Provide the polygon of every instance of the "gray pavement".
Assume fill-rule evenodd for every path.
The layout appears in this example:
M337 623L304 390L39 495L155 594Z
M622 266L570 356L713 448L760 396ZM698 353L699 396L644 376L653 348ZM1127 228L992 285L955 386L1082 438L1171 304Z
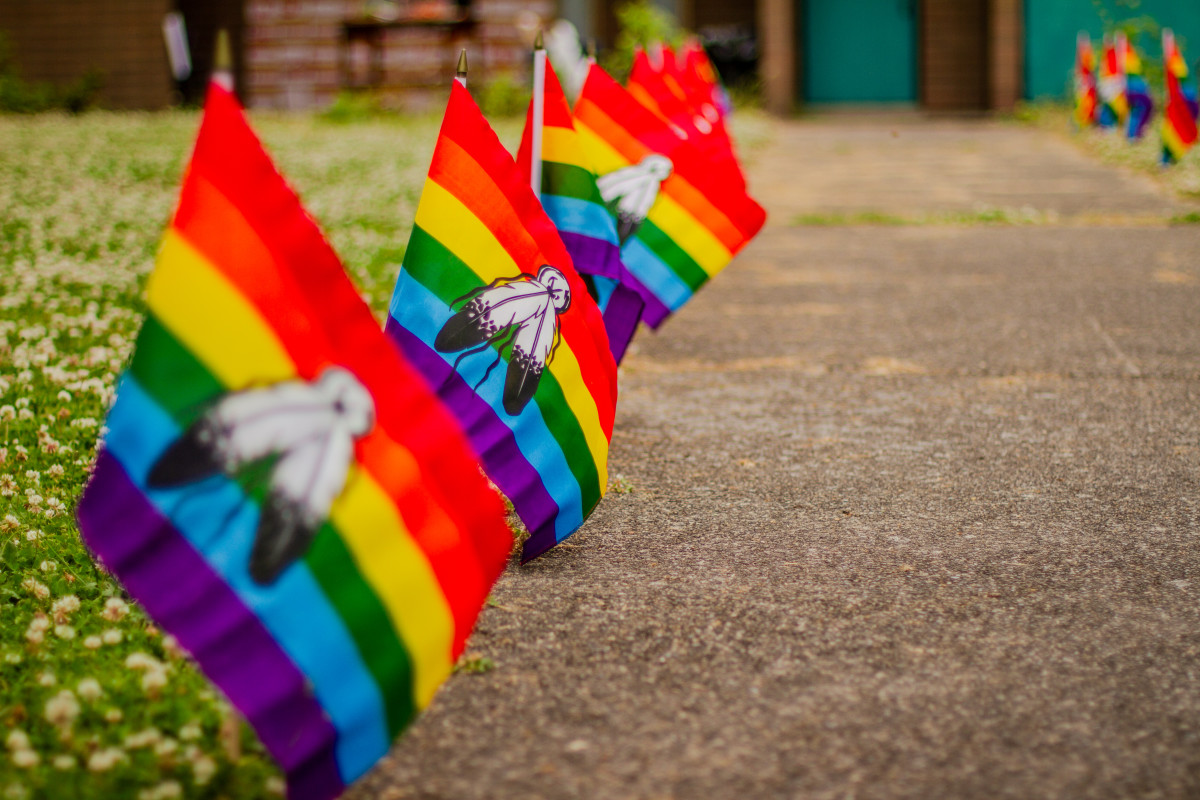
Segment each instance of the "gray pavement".
M611 465L632 491L611 494L582 532L548 555L501 578L469 649L496 662L494 671L451 678L430 709L352 796L364 798L1182 798L1200 796L1200 228L1167 226L1162 221L1180 206L1148 179L1099 167L1050 134L1001 123L850 119L780 123L773 144L755 158L751 179L774 218L759 240L657 335L643 334L625 367ZM982 204L1058 212L1063 224L1027 226L794 227L795 214L834 209L918 213Z

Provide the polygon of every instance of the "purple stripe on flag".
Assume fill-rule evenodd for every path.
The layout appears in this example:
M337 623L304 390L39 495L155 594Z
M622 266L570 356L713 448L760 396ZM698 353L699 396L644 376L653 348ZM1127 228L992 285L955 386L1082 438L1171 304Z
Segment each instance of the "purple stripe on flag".
M581 273L603 276L616 280L620 278L622 267L619 247L615 244L599 238L560 230L559 233L577 271Z
M641 318L645 303L641 296L635 291L627 286L618 283L614 288L604 312L604 321L611 351L616 362L620 364Z
M401 349L407 358L426 379L461 424L476 454L480 456L488 475L511 502L531 534L530 541L549 541L547 548L556 544L555 523L559 506L546 489L540 475L520 450L512 433L486 401L479 397L457 371L426 343L389 316L384 331Z
M288 797L294 800L332 800L344 790L335 757L336 731L306 687L305 679L261 623L211 567L133 483L117 459L105 450L99 455L92 477L76 511L84 541L162 628L172 634L190 652L206 675L248 720L270 753L288 775Z
M657 329L672 312L652 291L643 284L631 273L627 270L623 270L620 278L621 282L636 291L646 303L640 319L652 328Z

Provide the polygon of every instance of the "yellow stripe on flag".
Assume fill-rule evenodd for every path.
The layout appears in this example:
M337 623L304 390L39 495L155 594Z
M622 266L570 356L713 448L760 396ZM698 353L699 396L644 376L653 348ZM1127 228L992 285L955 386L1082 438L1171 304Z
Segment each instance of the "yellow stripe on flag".
M576 166L591 172L592 168L588 154L584 150L577 134L573 129L546 126L543 131L542 152L542 160L560 164Z
M615 149L578 119L575 122L578 135L594 167L596 174L603 175L628 166L632 163L623 156Z
M492 232L455 196L433 180L427 178L416 214L415 224L442 244L473 271L485 285L497 279L514 277L522 271ZM597 469L601 495L607 486L607 457L608 441L601 426L596 405L583 378L579 362L569 347L559 347L547 367L558 383L572 413L578 421Z
M332 506L330 518L350 552L359 572L383 605L391 623L408 650L414 669L414 699L419 709L427 707L439 686L450 673L455 624L452 613L428 560L409 533L390 498L367 471L356 465L348 478L345 489Z
M661 192L647 217L678 245L682 249L711 277L725 267L732 259L732 255L716 237L682 206L665 192Z
M292 379L297 373L293 362L275 333L246 298L198 251L173 229L168 229L147 286L147 302L154 314L205 366L228 390L235 391L252 386Z

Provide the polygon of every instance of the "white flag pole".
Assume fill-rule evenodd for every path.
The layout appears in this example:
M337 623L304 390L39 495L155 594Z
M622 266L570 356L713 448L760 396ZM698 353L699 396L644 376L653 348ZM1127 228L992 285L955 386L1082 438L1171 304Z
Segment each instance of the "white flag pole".
M467 52L464 47L460 53L457 65L456 72L455 81L465 88L467 85L466 79L467 75Z
M540 30L534 43L533 70L531 158L531 170L530 177L532 190L540 201L541 194L545 82L547 54L544 45L542 34Z

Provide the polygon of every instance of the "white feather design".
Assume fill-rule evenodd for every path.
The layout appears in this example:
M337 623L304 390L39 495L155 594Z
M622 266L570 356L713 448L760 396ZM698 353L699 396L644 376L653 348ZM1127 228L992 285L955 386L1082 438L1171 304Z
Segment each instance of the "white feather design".
M673 164L667 157L657 154L650 154L637 164L617 170L597 178L597 186L605 202L614 209L619 223L618 227L622 243L633 234L645 219L657 198L661 183L671 175Z
M195 422L158 458L147 479L151 487L169 487L190 483L218 473L234 476L239 470L273 456L278 457L271 469L250 566L251 576L261 583L270 583L290 563L304 553L344 486L353 460L354 441L367 433L374 425L374 399L353 374L339 367L328 367L315 382L292 381L226 395Z
M502 400L506 412L514 416L520 413L535 394L542 373L551 359L557 343L559 327L558 315L569 308L571 300L570 289L565 275L553 266L543 264L536 277L526 276L478 290L465 298L466 304L445 323L434 342L435 349L441 352L467 351L460 359L499 343L500 356L508 349L509 363Z

